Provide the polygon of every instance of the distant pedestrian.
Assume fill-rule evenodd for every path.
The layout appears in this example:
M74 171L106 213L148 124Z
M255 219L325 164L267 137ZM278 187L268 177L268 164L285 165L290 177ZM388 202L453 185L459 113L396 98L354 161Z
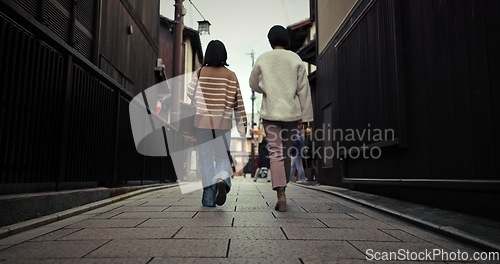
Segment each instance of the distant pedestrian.
M291 155L291 167L290 176L291 178L295 177L295 173L298 172L298 177L297 181L301 182L306 181L306 179L302 160L303 156L304 141L304 137L302 135L302 124L299 124L294 132L292 136L292 146L288 153Z
M302 152L303 154L303 163L307 180L315 180L318 174L316 164L316 158L314 154L314 145L312 139L312 130L306 129L304 129L304 137L305 139L304 148Z
M250 87L256 92L264 94L260 112L263 120L269 146L273 190L277 191L278 201L274 209L282 212L286 210L286 198L285 191L290 175L290 157L286 154L291 144L291 130L296 128L298 123L313 121L313 114L310 90L306 69L300 57L293 52L287 50L290 43L287 31L283 26L272 26L268 33L268 39L273 50L265 53L258 57L251 73L250 80Z
M241 135L245 135L246 129L246 116L238 81L235 73L226 68L227 54L224 44L218 40L209 41L202 67L196 71L193 79L188 87L188 96L196 102L196 113L194 124L196 131L197 149L202 177L203 190L202 205L211 207L225 204L226 194L230 191L232 170L229 149L230 144L233 110L244 126L239 126ZM223 142L215 139L222 138Z
M270 162L267 139L264 136L259 144L259 153L257 167L254 177L254 182L256 182L259 176L261 178L264 173L269 180L270 178L270 174L268 171L270 168Z

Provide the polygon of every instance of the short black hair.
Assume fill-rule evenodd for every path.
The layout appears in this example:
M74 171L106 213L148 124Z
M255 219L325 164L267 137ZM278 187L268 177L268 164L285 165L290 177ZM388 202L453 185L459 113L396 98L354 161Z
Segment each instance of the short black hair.
M281 46L285 48L286 49L288 49L290 45L290 41L289 36L287 31L283 26L279 25L274 25L269 31L267 36L270 44L273 49L277 46Z
M211 41L210 41L206 49L204 61L203 65L206 66L220 67L225 66L229 66L227 63L227 53L226 49L224 45L221 41L217 40L213 40Z

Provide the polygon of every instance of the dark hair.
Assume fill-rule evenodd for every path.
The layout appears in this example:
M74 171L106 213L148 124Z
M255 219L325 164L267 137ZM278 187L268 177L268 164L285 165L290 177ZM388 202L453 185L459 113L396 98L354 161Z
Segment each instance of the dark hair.
M211 41L210 41L206 49L205 56L203 64L205 66L210 66L217 67L228 66L227 62L227 53L226 49L224 45L221 41L217 40L213 40Z
M274 25L269 31L267 36L270 44L273 49L277 46L281 46L285 48L286 49L288 49L290 44L289 36L287 31L283 26L279 25Z

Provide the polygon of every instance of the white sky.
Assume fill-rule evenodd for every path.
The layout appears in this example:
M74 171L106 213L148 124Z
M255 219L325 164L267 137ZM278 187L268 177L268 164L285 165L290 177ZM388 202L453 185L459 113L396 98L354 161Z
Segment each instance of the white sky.
M271 49L267 39L268 30L274 25L279 24L285 27L309 18L309 0L191 0L201 13L211 24L210 35L202 35L201 40L204 54L206 46L210 40L218 39L225 44L228 54L228 68L235 72L239 81L249 122L251 121L251 92L248 82L252 65L252 61L249 53L254 50L256 58L261 54ZM186 10L184 21L185 25L196 30L198 26L197 21L204 20L188 0L185 0L183 4ZM170 19L174 19L174 0L160 0L160 14ZM260 97L257 93L257 99L255 103L255 122L258 123L258 112L260 108Z

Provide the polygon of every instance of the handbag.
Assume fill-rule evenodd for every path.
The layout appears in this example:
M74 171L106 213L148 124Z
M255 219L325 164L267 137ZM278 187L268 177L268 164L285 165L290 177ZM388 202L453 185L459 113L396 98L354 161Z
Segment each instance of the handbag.
M234 175L236 172L236 166L235 161L234 161L231 153L230 148L227 143L225 136L224 134L224 142L227 152L228 157L230 162L233 173ZM237 96L238 94L236 91L235 98L235 103L233 109L235 116L236 116L238 108L238 100Z
M194 126L194 122L197 110L196 101L195 96L196 98L196 94L198 87L199 80L201 76L201 71L204 67L202 66L199 71L193 95L193 98L191 98L191 102L188 106L181 110L181 117L179 121L179 132L184 135L194 135L196 130L196 127Z
M230 163L233 173L233 175L236 171L235 165L235 161L233 159L227 139L225 134L222 134L222 136L225 148L227 152L228 159ZM216 137L215 129L212 129L213 140L214 139L216 139L217 135Z

